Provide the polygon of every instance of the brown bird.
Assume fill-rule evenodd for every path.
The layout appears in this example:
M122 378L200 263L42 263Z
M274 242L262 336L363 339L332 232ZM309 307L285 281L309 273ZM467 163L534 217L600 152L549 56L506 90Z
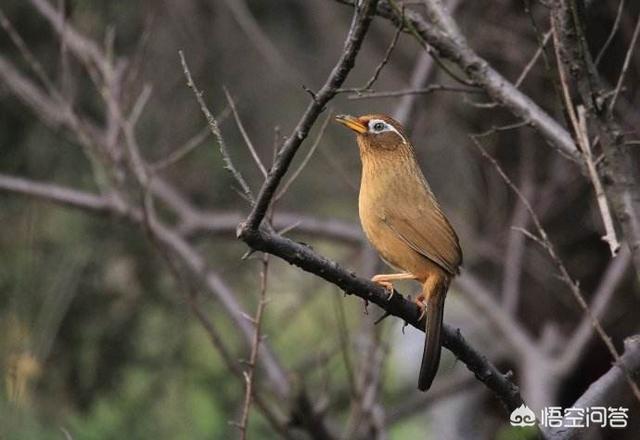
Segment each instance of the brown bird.
M357 117L338 115L335 120L356 132L363 169L359 197L359 215L365 235L386 262L400 273L375 275L372 280L384 286L393 294L393 282L400 280L416 280L422 284L422 292L415 301L426 316L426 333L424 350L419 376L418 388L424 392L430 387L439 366L441 347L441 331L445 298L451 279L458 273L462 260L462 253L457 235L436 200L416 160L414 148L407 138L402 126L389 116L376 114Z

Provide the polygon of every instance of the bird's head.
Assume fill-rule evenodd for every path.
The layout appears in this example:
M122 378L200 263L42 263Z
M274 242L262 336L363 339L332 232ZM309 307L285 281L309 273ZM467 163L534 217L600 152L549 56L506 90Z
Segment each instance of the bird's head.
M379 114L372 114L357 117L346 115L340 115L336 116L336 121L356 132L358 143L363 151L371 152L380 151L390 151L401 149L411 148L408 140L400 123L387 115Z

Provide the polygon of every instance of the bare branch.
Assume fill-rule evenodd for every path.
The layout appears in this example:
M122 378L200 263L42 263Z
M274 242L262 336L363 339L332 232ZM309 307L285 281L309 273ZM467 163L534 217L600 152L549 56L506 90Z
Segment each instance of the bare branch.
M42 118L44 122L52 126L58 126L68 122L68 113L60 109L60 104L52 99L44 93L42 89L23 76L10 61L0 55L0 77L5 86L11 89L13 93L17 96L32 108L37 109L36 113Z
M207 269L205 261L195 249L173 230L153 218L146 218L141 210L128 206L125 201L114 195L110 202L106 202L92 195L50 184L40 184L24 179L2 176L0 180L0 190L16 192L69 206L97 212L111 212L120 216L125 220L149 229L161 245L166 248L180 260L195 284L200 285L216 299L217 299L247 341L253 341L253 327L242 316L242 308L237 301L235 295L218 274ZM270 382L275 388L279 395L286 396L290 390L286 375L270 348L266 344L263 349L262 362L270 378Z
M159 172L175 164L181 160L194 150L206 140L210 134L208 125L193 136L182 145L169 154L165 159L161 159L150 165L150 169L154 172Z
M224 0L224 1L243 31L247 36L260 54L264 59L278 75L284 74L290 81L298 83L302 76L282 55L280 51L274 44L267 34L263 30L258 23L248 7L245 0Z
M239 171L234 166L229 154L223 137L216 120L207 107L202 95L203 93L199 91L193 80L182 51L179 51L179 55L188 86L194 93L202 112L206 119L210 130L216 139L225 164L225 169L229 171L240 186L244 197L253 205L254 201L251 189Z
M108 58L96 44L81 34L72 27L67 24L62 14L51 6L47 0L29 0L42 16L46 18L55 31L60 35L61 40L65 41L71 52L86 65L92 75L96 72L91 72L92 66L97 67L101 75L106 78L113 76L113 70Z
M469 302L485 315L490 317L491 324L497 328L509 346L518 357L523 358L526 353L539 353L539 349L532 338L515 318L511 315L494 299L489 291L483 286L478 278L467 270L456 279L457 283L465 293L465 298L468 298Z
M397 423L424 411L428 408L444 399L455 396L459 393L466 390L474 386L478 386L473 377L467 374L457 373L453 373L441 380L436 381L428 393L424 393L410 398L405 398L409 393L405 389L400 395L401 397L398 404L390 409L387 419L388 424L392 426Z
M516 88L519 88L522 84L531 70L538 60L543 54L546 46L551 37L552 31L547 31L543 37L541 44L537 49L530 61L527 64L519 76L514 84Z
M634 159L624 141L621 128L605 104L609 92L603 83L593 62L584 32L584 27L580 13L576 8L576 4L567 0L553 0L550 2L551 12L550 17L559 60L560 72L570 69L571 75L586 111L587 120L598 138L604 154L604 159L598 169L614 214L621 227L625 241L631 249L636 273L640 273L640 183ZM639 30L637 25L634 33Z
M313 144L304 158L297 169L293 173L289 180L283 185L281 191L274 197L275 202L284 196L291 185L296 179L304 169L310 160L320 143L322 139L327 126L332 117L333 113L329 111L326 118L322 124L319 132Z
M596 66L599 65L601 60L613 39L618 29L622 15L625 3L625 0L620 0L618 6L614 23L607 39L601 48L596 57L595 62Z
M345 44L343 52L324 85L312 100L294 130L278 153L277 159L272 167L266 180L261 189L252 211L245 222L239 229L240 238L250 230L256 231L263 219L280 182L298 149L307 136L310 130L327 103L333 98L353 67L358 53L371 21L378 0L364 0L356 9L353 19Z
M489 154L476 137L471 136L472 140L482 154L495 168L504 181L523 203L530 215L535 226L539 236L536 237L524 231L529 237L534 239L541 244L553 261L560 275L562 281L568 286L570 291L584 312L589 318L592 325L601 339L604 343L615 362L620 363L620 356L611 339L605 331L596 315L595 316L586 302L578 284L573 280L556 252L553 246L533 209L528 201L506 174L496 160ZM626 374L628 384L636 398L640 401L640 388L631 377L628 371Z
M390 44L386 51L382 60L375 69L372 76L365 85L359 88L353 88L339 89L338 92L343 93L347 92L351 92L359 94L363 92L371 90L372 87L377 80L381 72L384 67L388 62L393 51L396 45L400 35L402 31L402 26L398 26Z
M306 245L298 243L276 234L263 227L256 231L246 232L242 238L253 249L273 254L306 271L314 274L336 285L347 294L352 294L377 305L389 314L400 318L419 330L424 332L424 318L419 322L420 312L414 303L406 299L398 291L389 299L389 295L385 288L369 280L358 278L355 274L344 269L335 262L317 254ZM479 380L492 390L510 412L523 403L518 387L513 383L482 355L470 346L461 335L460 331L445 325L443 329L443 346L452 351L456 357L466 364Z
M266 178L267 176L267 171L264 166L254 146L243 125L236 108L235 103L232 98L226 87L222 87L232 112L238 128L242 136L244 141L252 156L255 162L262 174Z
M0 24L4 29L38 78L51 94L57 93L56 89L46 73L40 62L36 58L31 51L20 35L13 26L2 10L0 8Z
M594 315L599 319L603 318L614 294L622 281L631 261L630 253L627 247L623 247L617 257L611 260L607 269L604 273L598 286L593 295L590 307ZM589 317L585 315L582 320L573 333L570 340L565 344L566 348L560 357L554 361L556 365L554 368L562 374L567 374L572 371L584 352L593 335L594 330Z
M273 215L272 225L277 230L282 230L295 224L297 233L311 235L317 238L321 238L352 246L360 246L364 240L361 228L356 224L334 219L323 219L309 215L292 212L278 212ZM193 211L184 216L179 227L180 234L191 237L198 234L235 236L235 230L244 217L241 211Z
M491 98L508 109L519 118L529 121L553 145L557 147L579 164L581 160L574 143L567 131L534 102L515 87L473 51L458 30L447 26L452 21L450 17L438 26L434 26L426 21L418 14L412 11L405 11L406 21L411 22L422 39L437 50L444 57L456 63L462 70L466 72L476 85L482 87ZM425 0L424 4L430 16L447 17L448 13L442 7L439 2ZM376 10L377 14L392 21L397 24L399 20L396 14L388 3L381 3ZM337 1L353 5L353 1L343 0ZM444 24L444 31L439 28Z
M240 439L245 440L247 437L247 429L251 404L254 397L254 380L258 357L259 349L262 339L261 330L263 313L267 302L267 286L269 263L269 254L264 254L262 258L262 268L260 276L260 291L257 309L253 322L255 329L254 338L252 343L250 355L246 370L242 373L245 379L245 397L241 419L238 425L240 432Z
M591 384L585 393L571 405L575 408L581 408L619 406L629 401L629 395L626 391L626 383L629 372L633 372L637 375L640 370L640 335L630 336L625 341L625 351L616 364L597 380ZM585 429L572 427L568 421L563 421L558 428L549 428L544 435L551 440L566 440L582 438Z
M388 98L412 95L423 95L441 91L448 92L471 93L484 93L478 90L466 87L452 86L437 84L433 84L426 87L414 89L404 89L392 91L371 92L367 92L351 95L347 99L354 100L382 98Z
M123 208L117 203L113 197L92 194L88 192L81 191L50 183L42 183L23 178L6 175L0 175L0 190L25 195L46 201L55 203L71 207L83 209L100 213L105 213L114 212L123 213Z
M526 246L526 241L524 236L511 229L509 233L503 262L504 266L502 281L501 297L501 306L511 315L517 315L521 289L520 282L524 267ZM522 153L523 155L520 166L521 172L521 185L523 193L527 199L531 199L535 190L534 179L534 166L532 160L533 151L526 147ZM528 212L522 203L518 200L513 209L510 222L511 226L526 228L528 224L529 220Z
M577 135L580 140L583 154L595 192L596 198L603 222L605 230L605 234L602 238L609 246L612 257L615 257L620 247L609 206L602 183L598 174L592 153L589 139L586 118L586 114L584 106L577 106L578 118L578 125L579 131Z
M634 49L640 34L640 15L639 13L633 33L632 38L629 44L622 68L620 73L618 79L613 96L609 104L609 113L613 112L618 96L622 87L623 82L628 69L631 58L634 52Z

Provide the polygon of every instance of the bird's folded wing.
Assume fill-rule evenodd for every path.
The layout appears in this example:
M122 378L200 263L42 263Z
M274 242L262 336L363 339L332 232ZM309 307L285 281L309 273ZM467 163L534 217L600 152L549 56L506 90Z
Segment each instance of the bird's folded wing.
M406 210L399 209L389 210L382 213L382 220L396 235L412 249L435 263L451 275L458 274L458 267L462 262L462 254L457 236L444 214L437 206L433 206L428 209L418 209Z

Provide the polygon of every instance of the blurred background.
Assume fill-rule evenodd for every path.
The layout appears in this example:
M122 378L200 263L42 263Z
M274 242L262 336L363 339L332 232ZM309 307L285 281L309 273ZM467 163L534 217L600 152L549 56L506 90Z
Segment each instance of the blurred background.
M250 208L238 192L183 74L178 51L182 50L193 77L218 122L234 165L256 192L264 179L238 127L223 88L227 89L244 127L265 167L271 163L274 149L292 131L310 98L302 87L320 88L342 51L353 8L329 0L30 1L4 0L0 8L0 355L0 439L233 438L246 401L242 359L250 359L252 324L240 312L253 316L259 304L265 266L260 253L244 259L248 247L235 239L235 228ZM354 135L326 119L333 113L388 113L405 124L429 182L459 234L464 252L464 271L450 289L444 321L460 329L469 342L503 370L510 370L530 407L569 406L613 363L542 247L511 227L533 228L528 212L468 137L518 120L482 95L443 91L377 97L366 94L457 84L409 34L402 34L370 92L340 94L323 114L292 165L295 170L318 139L308 163L277 204L272 218L276 227L364 277L386 269L363 239L356 214L360 166ZM249 411L248 438L535 438L535 432L512 428L499 401L445 349L435 386L425 396L415 389L424 336L391 317L374 326L382 311L272 256L268 264L260 348L254 382L260 396ZM591 183L528 126L490 133L481 140L534 207L564 263L621 352L624 338L639 331L640 292L626 247L612 260ZM561 108L543 56L522 76L549 27L548 10L538 2L449 0L445 2L474 49L500 72L561 122ZM363 88L384 57L396 33L391 22L376 17L346 87ZM603 78L614 85L631 40L640 3L622 4L619 26L599 64ZM640 58L635 51L617 108L626 132L640 127ZM594 55L603 46L617 17L618 1L589 2L587 28ZM123 170L125 143L133 143L153 170L156 189L141 194ZM185 244L198 263L211 275L203 288L184 281L186 264L158 249L163 239ZM168 239L116 208L118 197L139 208L154 198L156 214L171 233ZM639 425L638 408L621 396L620 404L631 405L630 430L592 434L594 438L630 438ZM285 400L272 382L280 373L291 397ZM401 293L416 295L417 284L398 283Z

